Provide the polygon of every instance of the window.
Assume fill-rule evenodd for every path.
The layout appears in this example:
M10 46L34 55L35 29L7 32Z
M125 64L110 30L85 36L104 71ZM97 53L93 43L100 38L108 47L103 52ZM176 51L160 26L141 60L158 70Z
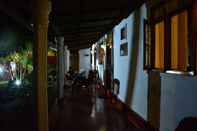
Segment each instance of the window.
M155 30L154 28L155 32L155 60L154 64L156 64L153 66L157 69L163 69L164 67L164 21L163 21L161 22L160 22L156 24L155 25Z
M127 42L120 45L120 56L127 56L128 54L128 43Z
M188 12L188 10L184 10L180 12L173 15L169 15L164 17L158 22L153 22L150 29L151 39L153 39L153 41L149 42L150 40L149 36L144 35L145 48L144 53L145 60L144 68L147 69L146 66L151 67L155 69L164 70L171 70L185 72L190 71L194 71L195 66L194 65L194 64L196 60L193 59L197 58L194 56L195 52L192 48L194 47L189 37L189 33L191 34L190 26L191 18ZM148 28L144 27L145 33L149 32L148 31ZM148 43L152 43L150 44L148 46ZM151 49L148 48L150 47ZM147 53L150 52L152 53Z
M188 17L187 10L176 15L171 17L171 69L176 70L183 71L187 71L187 67L189 66L188 57L189 56L188 53Z
M121 30L121 40L127 39L127 25L125 25Z

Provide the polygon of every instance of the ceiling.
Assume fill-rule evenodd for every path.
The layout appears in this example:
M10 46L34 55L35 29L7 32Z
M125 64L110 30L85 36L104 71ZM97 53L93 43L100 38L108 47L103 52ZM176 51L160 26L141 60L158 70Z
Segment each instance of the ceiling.
M127 17L133 10L141 5L145 0L51 0L52 4L52 11L49 18L49 37L51 38L55 36L65 36L65 44L71 49L75 49L84 48L88 47L95 42L102 36L109 31L123 19ZM5 13L13 18L13 19L27 28L31 30L32 16L32 0L1 0L0 5L0 11Z

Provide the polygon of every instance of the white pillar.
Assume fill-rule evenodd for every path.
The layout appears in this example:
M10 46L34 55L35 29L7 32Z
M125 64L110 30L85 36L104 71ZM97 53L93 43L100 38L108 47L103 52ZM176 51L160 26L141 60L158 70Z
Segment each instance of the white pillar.
M67 73L69 69L69 59L68 46L66 44L64 53L65 55L65 73Z
M70 63L70 50L67 49L67 71L69 71Z
M58 78L57 82L58 80L59 95L59 99L62 99L64 96L64 74L65 76L64 71L65 73L64 69L65 71L64 60L65 62L64 55L64 37L59 37L57 38L58 48Z

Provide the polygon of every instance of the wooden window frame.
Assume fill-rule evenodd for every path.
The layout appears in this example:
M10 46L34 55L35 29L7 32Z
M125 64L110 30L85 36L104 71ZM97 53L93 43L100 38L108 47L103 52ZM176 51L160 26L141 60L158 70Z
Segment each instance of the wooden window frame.
M145 51L145 38L144 41L144 69L147 70L158 70L161 72L165 72L168 70L172 70L171 65L171 20L172 16L178 15L180 13L187 10L188 14L188 53L190 53L190 59L188 54L188 62L190 66L185 72L194 72L194 75L196 75L196 53L196 45L192 37L192 27L191 29L192 21L192 10L190 6L186 6L188 7L178 9L175 11L169 14L166 14L165 17L162 17L155 19L154 16L150 17L151 35L151 65L146 66L145 63L146 54ZM155 32L154 27L155 25L164 20L164 42L164 68L162 69L156 69L154 64L155 62ZM145 37L145 32L144 34L144 39ZM183 72L185 71L180 71ZM178 69L177 71L179 71Z
M144 58L143 62L144 60L144 70L157 70L161 72L164 72L164 69L158 68L155 68L155 25L158 23L163 21L163 19L158 19L156 20L151 20L150 22L146 20L144 20L144 51L143 52ZM147 33L146 35L145 29L146 27L145 26L150 26L150 35L151 39L150 37L151 45L151 51L150 55L152 56L149 56L151 61L150 60L150 65L146 65L145 63L147 55L146 57L146 38L145 40ZM166 34L165 31L166 33L165 29L166 31L165 25L166 27L165 22L164 20L164 38L165 40L165 35ZM167 47L164 47L164 67L165 69L165 51L166 53L165 48ZM165 42L166 43L165 41L164 46L166 46Z
M143 36L144 40L143 55L143 64L144 70L150 70L152 68L151 63L151 58L152 60L151 55L152 51L151 36L151 26L150 21L149 23L147 19L144 19L144 23L143 24L144 28L144 32ZM149 52L146 51L149 50L148 48L150 48L150 53L149 55ZM151 47L148 47L149 46Z
M187 11L188 17L188 34L187 38L188 44L188 61L189 67L187 67L186 71L182 71L177 69L177 70L171 68L171 56L170 54L169 63L167 64L170 64L166 67L170 67L165 69L166 70L172 70L184 72L187 73L185 72L189 72L193 71L195 75L196 73L195 68L195 64L196 58L195 60L196 55L194 53L196 52L193 47L194 47L194 44L192 42L192 36L191 38L192 31L191 24L192 26L191 21L192 23L191 8L189 7L184 7L186 8L181 8L177 10L176 11L171 13L167 16L169 18L166 18L170 25L169 26L169 32L168 30L166 34L169 36L167 38L169 39L170 47L171 50L171 30L170 32L171 26L171 22L170 22L172 17L177 15L185 11ZM189 59L189 55L190 53L190 57Z

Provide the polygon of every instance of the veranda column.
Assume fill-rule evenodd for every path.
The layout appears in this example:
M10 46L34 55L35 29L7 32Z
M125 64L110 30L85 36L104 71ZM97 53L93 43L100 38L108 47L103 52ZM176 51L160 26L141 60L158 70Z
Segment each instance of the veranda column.
M64 52L65 60L65 74L69 69L69 61L67 60L69 60L68 47L66 44Z
M65 63L64 65L65 60L64 57L65 59L64 54L64 37L59 37L57 38L58 52L58 81L59 95L59 99L62 99L64 96L64 83L65 67Z
M34 48L34 66L35 76L34 74L36 91L37 103L37 113L38 131L48 131L48 106L47 87L47 42L48 22L48 0L35 0L34 3L34 33L35 37Z

